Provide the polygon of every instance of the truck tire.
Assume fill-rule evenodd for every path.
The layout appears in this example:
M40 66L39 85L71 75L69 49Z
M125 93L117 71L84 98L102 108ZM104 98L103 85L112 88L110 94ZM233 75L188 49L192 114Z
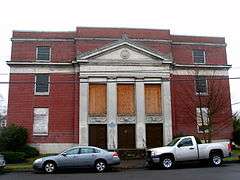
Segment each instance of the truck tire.
M160 158L160 166L164 169L170 169L174 167L175 162L173 157L169 156L164 156Z
M210 166L214 167L218 167L222 165L222 163L223 159L221 154L219 153L213 153L211 154L210 155L209 160Z

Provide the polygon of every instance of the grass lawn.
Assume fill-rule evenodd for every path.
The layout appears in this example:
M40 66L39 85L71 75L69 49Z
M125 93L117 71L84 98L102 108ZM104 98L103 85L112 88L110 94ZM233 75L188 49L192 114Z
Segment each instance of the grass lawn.
M238 150L233 150L232 152L232 156L230 157L224 158L224 161L235 161L240 160L239 158L240 156L240 149L236 149Z
M49 154L45 154L34 158L30 158L25 161L27 162L12 164L6 164L6 167L3 169L6 171L21 171L28 170L32 170L32 165L33 161L37 159L45 156L49 156Z

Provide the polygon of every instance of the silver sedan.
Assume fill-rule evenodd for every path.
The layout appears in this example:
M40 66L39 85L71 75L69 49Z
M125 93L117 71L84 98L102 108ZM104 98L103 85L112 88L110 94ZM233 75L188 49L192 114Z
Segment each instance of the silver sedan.
M5 161L3 155L0 154L0 170L4 168L5 166Z
M52 173L58 169L75 168L86 168L84 167L95 168L96 172L101 172L105 171L108 166L120 164L120 160L117 153L115 152L111 152L96 147L88 146L77 146L79 147L74 147L66 150L58 155L45 157L37 159L33 162L33 168L36 170L42 170L46 172L47 173Z

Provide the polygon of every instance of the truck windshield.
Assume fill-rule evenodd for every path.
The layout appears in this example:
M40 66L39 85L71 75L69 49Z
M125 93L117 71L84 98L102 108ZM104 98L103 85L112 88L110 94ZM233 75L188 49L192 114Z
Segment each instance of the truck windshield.
M169 144L166 145L169 146L174 146L180 139L181 138L177 138L173 139Z

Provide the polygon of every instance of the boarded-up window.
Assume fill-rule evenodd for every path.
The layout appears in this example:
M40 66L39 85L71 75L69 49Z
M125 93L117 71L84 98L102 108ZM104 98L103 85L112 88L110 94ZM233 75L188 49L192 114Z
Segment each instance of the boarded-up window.
M33 134L36 135L47 135L48 133L48 129L49 113L49 109L47 108L34 108L34 117L33 130Z
M146 84L145 87L145 113L148 115L160 115L162 111L161 108L161 86L157 84L153 85L154 84Z
M126 115L134 115L135 113L135 99L134 86L132 83L131 85L127 84L119 84L121 85L117 85L117 114L121 116Z
M208 108L203 107L201 108L196 108L197 120L197 124L198 132L201 133L205 131L205 132L209 132L209 123L208 112Z
M90 84L89 87L89 115L92 116L105 116L106 114L106 85L102 84Z

